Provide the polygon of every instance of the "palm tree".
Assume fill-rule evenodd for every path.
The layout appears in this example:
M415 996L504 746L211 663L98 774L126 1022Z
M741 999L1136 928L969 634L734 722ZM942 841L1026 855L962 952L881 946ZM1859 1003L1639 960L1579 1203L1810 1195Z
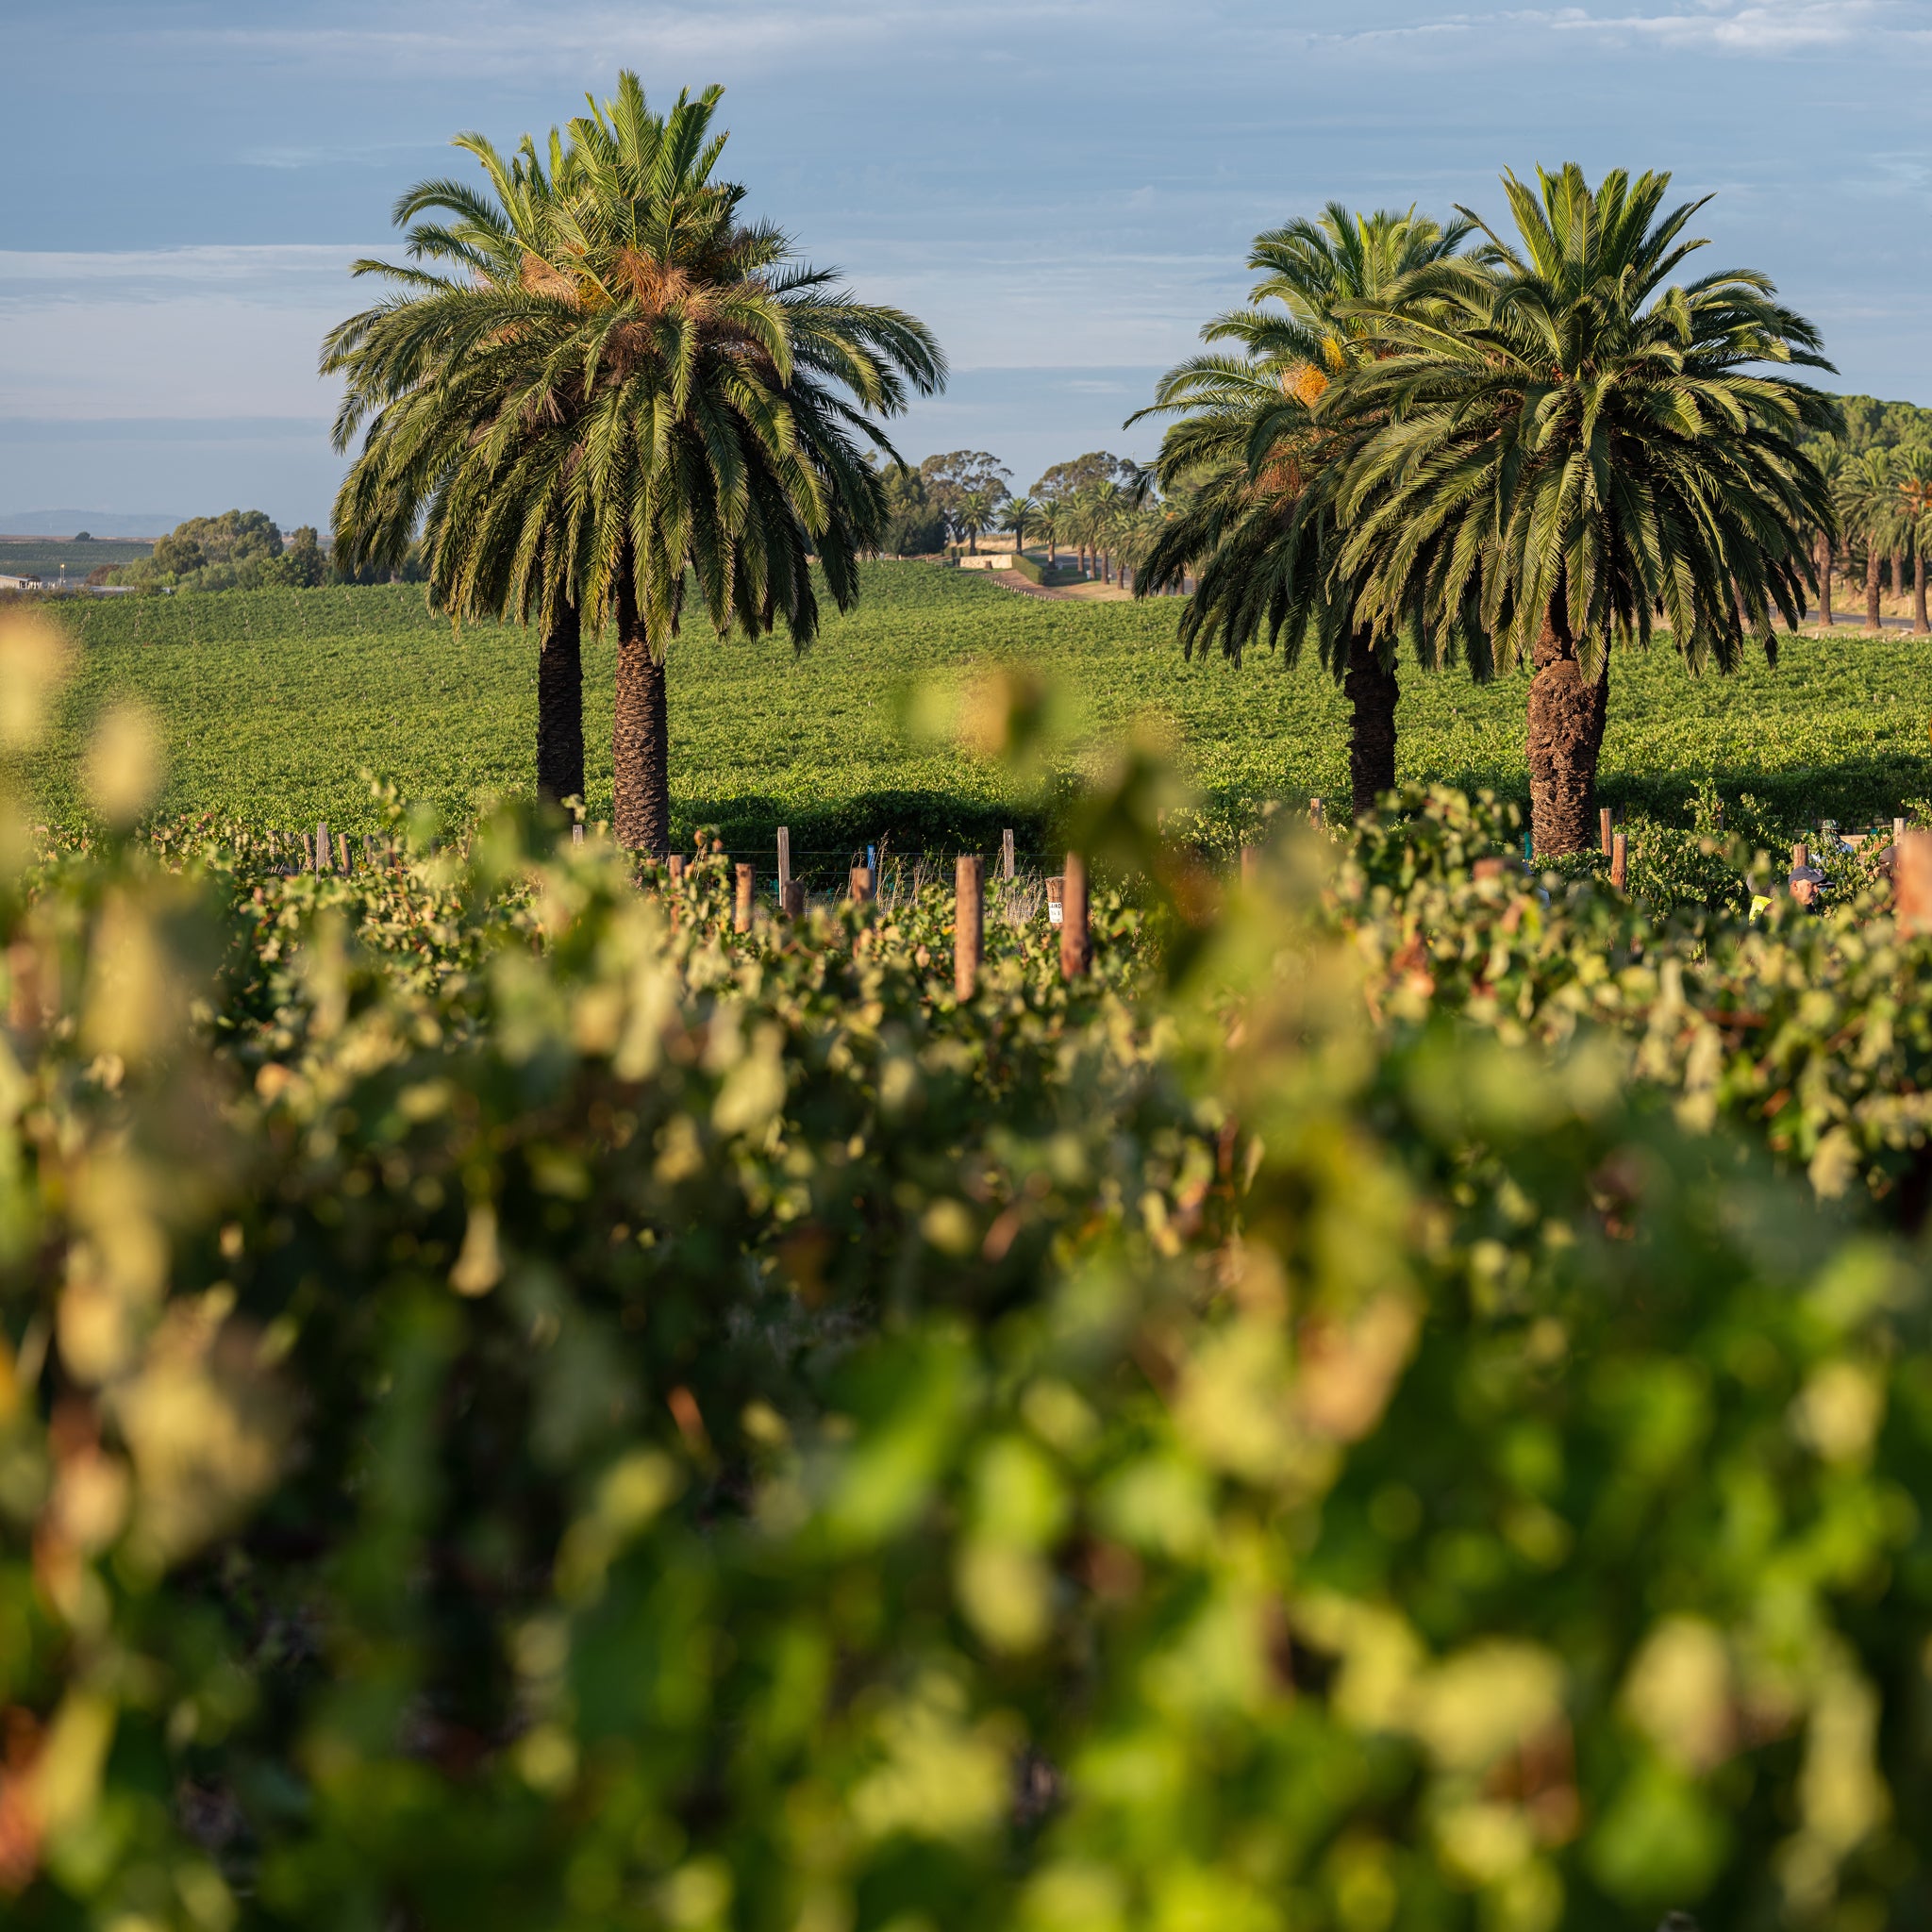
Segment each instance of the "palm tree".
M1892 542L1906 511L1890 448L1877 444L1848 459L1837 476L1834 491L1837 511L1846 537L1863 544L1866 557L1865 586L1866 629L1882 633L1881 562L1886 547Z
M1360 305L1388 300L1404 280L1454 256L1470 231L1467 222L1445 227L1411 209L1358 215L1333 202L1316 219L1302 218L1257 237L1247 265L1263 273L1246 308L1218 318L1202 330L1205 341L1238 344L1237 353L1209 353L1182 363L1162 377L1151 413L1174 413L1156 468L1170 511L1133 584L1136 597L1196 582L1180 625L1187 654L1214 641L1236 662L1262 633L1291 669L1309 641L1346 693L1351 708L1351 793L1355 815L1365 818L1395 782L1397 649L1354 620L1355 583L1337 575L1341 538L1335 496L1352 434L1320 421L1316 407L1334 381L1388 351L1386 331ZM1434 658L1434 640L1418 631L1413 647L1426 661Z
M554 136L542 248L525 251L514 286L364 263L400 284L396 297L344 325L330 341L352 379L338 432L344 441L366 416L372 473L428 485L428 536L452 571L553 608L567 600L595 624L615 620L618 654L613 750L616 836L628 850L665 854L670 833L665 657L693 591L715 627L765 635L782 623L797 649L808 645L819 625L818 577L842 610L858 597L858 557L876 544L886 517L882 486L860 443L893 453L877 422L943 385L945 361L926 328L904 311L856 303L832 273L800 264L781 230L739 220L744 189L712 178L726 138L710 130L720 88L653 114L635 74L622 74L616 97L570 124L567 148ZM441 466L411 467L406 448L383 470L378 451L395 424L446 453ZM458 463L424 425L446 419L464 425L475 453Z
M1812 325L1775 303L1772 283L1753 271L1724 271L1679 287L1668 279L1701 242L1681 239L1702 201L1657 215L1670 176L1612 172L1593 190L1574 163L1530 186L1505 175L1518 243L1490 229L1483 256L1420 269L1372 312L1402 352L1361 367L1333 401L1336 418L1387 416L1355 450L1341 508L1349 526L1342 566L1364 579L1358 612L1382 638L1418 622L1443 638L1482 642L1502 665L1532 662L1526 741L1536 849L1547 854L1575 853L1595 841L1594 784L1607 709L1611 641L1648 643L1660 606L1690 665L1733 668L1749 632L1775 658L1773 608L1794 626L1816 582L1808 533L1834 522L1828 491L1799 436L1837 426L1832 398L1784 375L1752 373L1762 362L1826 369Z
M1112 547L1116 540L1118 521L1124 506L1124 500L1118 484L1111 479L1103 479L1092 486L1090 498L1091 522L1089 526L1102 582L1112 582Z
M1814 540L1814 558L1817 568L1821 625L1828 634L1834 623L1833 582L1839 560L1836 527L1828 525L1818 528ZM1836 500L1837 481L1847 460L1843 444L1835 437L1824 437L1814 447L1813 459L1827 489Z
M1913 634L1924 635L1932 630L1932 622L1928 622L1924 542L1928 529L1932 529L1932 449L1924 444L1909 444L1897 453L1898 488L1903 512L1903 527L1908 540L1913 564Z
M1000 495L994 487L983 487L965 491L959 495L957 512L959 527L967 535L969 554L976 555L976 536L993 525L999 508Z
M1036 504L1033 515L1045 537L1047 548L1047 569L1052 571L1057 566L1058 536L1066 518L1066 506L1060 497L1049 493L1031 500Z
M999 527L1014 534L1016 553L1024 553L1025 531L1029 523L1038 521L1041 507L1030 494L1009 497L1001 508Z
M456 277L358 261L354 273L386 275L409 293L342 324L325 342L322 369L349 378L334 433L337 450L347 450L359 425L369 424L365 445L341 488L334 512L332 560L343 571L399 568L412 550L418 523L478 454L507 398L525 390L535 373L519 337L496 327L506 310L526 306L528 265L555 252L563 199L572 188L570 158L553 130L549 168L527 137L508 161L482 136L463 135L455 142L482 163L491 193L450 179L424 182L401 196L393 214L398 225L412 222L408 249L414 261L446 264ZM560 540L562 507L554 489L485 462L496 515L482 526L469 525L470 546L427 545L431 599L458 616L540 620L537 767L538 796L554 804L585 792L579 607ZM506 571L505 539L528 532L529 562L522 572Z

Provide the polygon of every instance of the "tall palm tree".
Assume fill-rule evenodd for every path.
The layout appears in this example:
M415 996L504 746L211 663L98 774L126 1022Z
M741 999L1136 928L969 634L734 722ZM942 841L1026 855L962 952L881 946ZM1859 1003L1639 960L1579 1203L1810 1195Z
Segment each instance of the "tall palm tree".
M1025 532L1029 524L1038 521L1040 507L1031 495L1019 495L1008 498L1001 508L999 527L1014 534L1016 552L1024 553Z
M1057 566L1058 539L1066 519L1067 511L1063 499L1052 492L1038 496L1033 514L1045 538L1047 546L1047 568L1051 570Z
M1148 414L1174 414L1155 469L1172 511L1134 579L1136 597L1195 584L1180 625L1187 654L1214 642L1235 662L1263 634L1291 669L1309 641L1349 700L1351 791L1355 815L1365 818L1395 782L1397 646L1355 620L1356 583L1337 572L1341 542L1336 491L1357 425L1336 427L1321 420L1317 406L1335 381L1389 351L1388 332L1363 304L1388 302L1401 284L1425 268L1452 258L1470 232L1467 221L1445 227L1413 210L1358 214L1331 202L1319 218L1300 219L1257 237L1247 266L1261 273L1246 308L1219 317L1201 331L1206 341L1236 346L1183 361L1162 378ZM1425 660L1434 656L1434 639L1418 630L1412 645Z
M1505 175L1516 242L1489 229L1482 257L1422 268L1372 312L1402 352L1360 367L1335 400L1336 417L1387 415L1354 454L1341 510L1350 525L1341 563L1364 579L1358 610L1380 637L1419 622L1441 635L1483 639L1501 664L1532 663L1526 741L1536 849L1548 855L1576 852L1595 841L1594 784L1607 710L1611 641L1648 643L1659 606L1690 666L1734 667L1749 633L1775 656L1773 608L1794 626L1815 584L1809 532L1833 523L1831 497L1799 436L1837 426L1833 399L1784 375L1754 373L1763 362L1827 369L1812 325L1775 303L1774 286L1759 273L1726 270L1680 286L1669 278L1701 242L1683 238L1702 201L1658 215L1670 176L1610 172L1594 190L1574 163L1530 186Z
M1833 595L1834 577L1839 562L1836 528L1823 525L1815 533L1814 555L1818 575L1818 591L1821 625L1828 634L1834 623ZM1846 461L1845 449L1837 437L1825 437L1814 446L1813 458L1823 481L1836 501L1837 482Z
M510 158L475 133L455 142L482 164L490 192L449 179L423 182L401 196L393 212L398 225L408 223L411 260L440 264L449 275L358 261L355 274L388 275L403 293L333 330L325 344L322 370L348 377L334 434L337 450L347 450L358 426L368 424L364 448L342 483L334 510L333 558L341 569L396 568L408 558L425 510L442 501L466 465L485 472L469 482L492 493L494 516L462 530L469 542L425 544L431 599L459 616L539 620L537 790L546 802L581 798L585 791L580 616L574 574L562 551L563 506L554 483L501 468L481 457L484 441L508 398L525 391L537 373L522 335L501 325L505 312L528 306L530 265L555 254L572 180L571 157L553 129L548 165L528 137ZM511 568L519 532L528 535L528 558L521 573Z
M428 530L452 558L473 559L474 576L554 606L566 599L594 623L616 622L618 662L612 743L616 836L628 850L664 854L670 839L666 656L692 591L716 628L765 635L781 624L800 649L819 626L819 579L842 609L858 595L858 556L875 545L886 517L883 491L862 443L892 453L878 421L943 385L945 361L927 329L904 311L855 302L833 273L800 264L780 229L741 221L743 188L713 178L726 136L710 132L720 88L654 114L635 74L624 73L614 98L570 123L567 147L553 137L545 249L526 251L515 287L367 263L399 283L397 295L335 332L336 353L357 361L339 435L370 419L364 455L386 438L392 416L435 420L441 409L467 423L475 457L433 473ZM426 337L433 347L412 358L406 346Z
M1881 572L1883 555L1894 541L1906 509L1890 449L1877 444L1850 458L1837 475L1834 491L1837 512L1847 538L1862 544L1866 558L1865 582L1866 629L1882 633Z
M1091 517L1090 529L1102 583L1112 582L1112 550L1116 538L1118 522L1125 502L1119 486L1112 478L1100 480L1091 486L1089 501Z
M1896 459L1903 525L1913 561L1913 633L1921 636L1932 631L1932 622L1928 622L1924 546L1928 534L1932 534L1932 449L1920 442L1900 448Z
M957 515L959 526L968 538L969 554L977 555L976 539L979 534L994 525L1001 498L995 487L983 486L962 491L958 498Z

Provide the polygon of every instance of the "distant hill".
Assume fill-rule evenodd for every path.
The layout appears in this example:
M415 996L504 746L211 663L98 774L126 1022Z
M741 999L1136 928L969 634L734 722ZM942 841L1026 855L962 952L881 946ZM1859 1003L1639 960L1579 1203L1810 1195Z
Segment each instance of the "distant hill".
M64 508L60 509L0 511L0 541L8 537L68 538L84 529L96 538L134 539L152 541L185 521L187 513L175 511L126 513Z

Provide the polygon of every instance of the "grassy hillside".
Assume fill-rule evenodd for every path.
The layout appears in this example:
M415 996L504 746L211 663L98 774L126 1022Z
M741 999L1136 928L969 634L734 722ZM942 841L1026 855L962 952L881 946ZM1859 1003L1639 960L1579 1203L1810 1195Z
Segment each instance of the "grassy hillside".
M722 823L734 848L769 846L775 824L791 824L796 846L833 852L889 834L899 849L982 839L1001 823L1033 823L998 774L922 741L904 724L905 695L918 684L958 685L983 662L1035 664L1071 702L1077 758L1146 713L1167 719L1198 782L1232 816L1262 798L1345 797L1345 709L1334 687L1311 666L1285 675L1274 658L1185 664L1173 640L1176 605L1048 603L964 574L887 563L869 570L864 604L851 619L833 618L803 658L781 641L716 641L700 625L676 641L671 681L675 807L681 825ZM407 794L463 817L485 796L530 785L535 724L535 641L517 628L451 627L425 613L419 589L383 588L115 601L63 613L84 648L58 741L32 774L44 812L69 818L83 810L75 770L91 719L110 692L139 693L164 720L172 750L170 806L236 812L288 827L322 815L351 828L370 821L358 768L393 778ZM1690 679L1668 650L1619 659L1604 762L1606 796L1677 817L1700 778L1731 794L1749 791L1792 818L1872 819L1932 792L1932 647L1899 635L1874 642L1846 632L1829 640L1789 639L1776 673L1758 665L1732 679ZM1464 676L1406 674L1401 709L1402 773L1524 796L1522 678L1477 690ZM591 812L608 815L612 654L607 640L587 652Z

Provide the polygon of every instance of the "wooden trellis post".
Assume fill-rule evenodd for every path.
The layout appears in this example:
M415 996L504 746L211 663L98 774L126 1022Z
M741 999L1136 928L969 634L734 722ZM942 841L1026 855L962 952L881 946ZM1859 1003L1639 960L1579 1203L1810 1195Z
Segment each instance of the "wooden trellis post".
M1071 980L1085 974L1091 962L1088 908L1088 883L1084 858L1075 852L1066 854L1061 896L1060 960L1063 979Z
M1016 859L1015 834L1013 828L1008 827L1002 831L1002 867L1004 879L1010 884L1016 876Z
M789 826L779 825L776 832L777 872L778 893L781 905L786 904L792 876L791 853Z
M1619 891L1625 890L1627 879L1627 835L1620 831L1612 835L1610 878L1613 888Z
M735 893L733 925L735 933L743 934L750 930L753 917L755 884L755 866L749 862L738 862L735 868Z
M984 862L980 857L960 855L956 864L956 910L954 939L955 985L957 999L963 1004L973 998L976 991L977 974L983 957Z

